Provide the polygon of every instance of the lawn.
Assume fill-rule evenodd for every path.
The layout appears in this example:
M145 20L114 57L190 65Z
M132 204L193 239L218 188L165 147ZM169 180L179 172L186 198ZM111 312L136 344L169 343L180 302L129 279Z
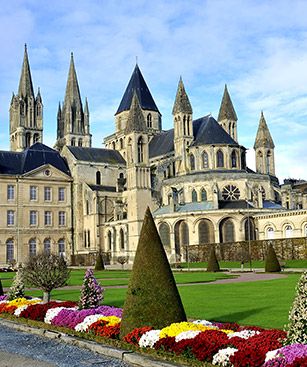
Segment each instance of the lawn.
M271 328L269 327L282 328L287 323L288 313L294 297L295 291L295 287L299 278L300 274L290 274L281 279L266 281L261 281L245 283L213 284L183 286L178 288L188 317L195 319L205 319L219 321L228 321L237 322L244 325L256 325ZM105 289L105 304L123 307L126 292L125 288L115 289ZM79 290L55 290L52 294L52 298L63 300L78 300L80 294ZM187 281L189 276L191 281L203 274L214 277L222 274L198 273L178 273L174 276L181 282ZM42 292L34 291L28 293L32 295L40 296Z

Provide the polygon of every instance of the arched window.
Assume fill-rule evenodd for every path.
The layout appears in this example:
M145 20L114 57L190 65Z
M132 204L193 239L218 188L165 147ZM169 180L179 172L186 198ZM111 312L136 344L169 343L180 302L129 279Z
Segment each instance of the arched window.
M44 251L45 253L50 254L51 252L51 242L50 238L48 238L44 240Z
M247 241L251 240L255 240L256 239L255 228L254 222L252 218L247 218L245 221L244 225L245 235L245 240Z
M275 235L274 233L274 229L272 227L268 227L266 233L267 231L267 239L274 239Z
M195 170L195 158L193 154L190 154L190 167L191 171Z
M39 134L37 133L36 132L33 136L33 143L39 142Z
M31 143L31 135L28 131L28 133L26 133L25 138L26 142L25 140L26 146L26 147L30 147Z
M112 250L112 235L111 231L108 231L108 249L111 250Z
M82 141L81 137L78 141L78 146L81 147L82 147Z
M288 225L286 225L285 230L285 238L291 238L293 233L293 229L292 226Z
M183 121L183 135L186 135L186 117L184 114Z
M268 151L266 157L267 173L268 174L270 174L271 168L271 158L272 154L271 151Z
M220 150L218 150L216 154L217 156L217 167L224 167L224 155L222 151Z
M198 229L198 236L199 244L203 244L214 243L214 230L213 225L211 221L207 219L203 219L199 222Z
M195 189L193 189L192 192L192 202L197 202L197 193Z
M75 146L76 145L75 142L75 138L72 138L71 141L71 146Z
M207 201L207 193L205 189L202 189L201 192L201 201Z
M227 218L223 220L220 225L220 241L221 243L234 242L235 240L234 225L232 219L228 218Z
M148 113L147 118L147 126L148 128L152 128L152 117L151 113Z
M60 239L58 242L58 252L59 256L63 256L64 258L65 254L65 243L64 239Z
M235 138L235 123L233 123L232 128L232 135L231 135L234 140Z
M98 171L96 173L96 183L97 185L101 185L101 173L102 172Z
M138 158L138 163L140 163L144 161L143 146L143 141L142 137L139 137L137 144Z
M115 150L116 146L114 140L112 143L112 149Z
M259 151L257 155L258 167L258 172L263 172L263 155L261 151Z
M128 163L133 163L134 159L133 160L132 147L132 140L133 139L129 138L127 146L127 159Z
M11 263L14 259L14 243L12 239L8 239L6 242L6 263Z
M305 224L304 229L304 234L306 238L307 236L307 224Z
M36 239L30 239L29 242L29 254L30 258L31 256L35 256L36 254Z
M202 165L204 169L209 168L209 159L208 154L205 150L202 154Z
M164 222L160 224L159 228L159 232L162 243L164 247L170 247L170 228L168 224Z
M182 221L180 225L180 233L181 245L189 245L189 229L187 223L184 221Z
M187 134L190 135L190 122L189 124L190 120L190 118L188 115L187 120Z
M120 138L120 149L123 149L123 140L124 139Z
M119 234L120 242L120 249L123 250L125 249L125 244L124 235L124 231L121 227Z
M231 154L231 166L232 168L236 168L237 166L237 155L234 149Z

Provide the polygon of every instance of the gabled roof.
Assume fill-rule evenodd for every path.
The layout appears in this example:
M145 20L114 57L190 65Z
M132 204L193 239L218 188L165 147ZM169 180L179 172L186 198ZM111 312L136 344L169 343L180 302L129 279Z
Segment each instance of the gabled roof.
M237 142L233 140L230 136L218 123L212 116L208 115L193 121L193 133L194 139L193 146L202 145L218 144L225 145L239 146ZM153 137L149 144L149 157L151 158L161 156L174 151L174 130L172 129L167 131L163 131L159 134Z
M73 154L75 158L81 161L102 163L111 164L126 164L126 162L119 152L115 150L109 149L97 148L79 147L71 146L67 146L67 149Z
M237 121L237 116L230 97L227 87L227 85L225 85L224 93L223 95L221 104L219 112L218 119L219 122L226 119L226 120Z
M129 113L125 131L125 134L128 134L132 132L146 132L147 128L144 116L139 103L138 97L136 91L134 91L134 92Z
M66 174L70 176L70 171L64 158L60 156L59 152L56 151L41 143L36 143L22 152L0 151L0 174L8 174L17 175L24 174L38 168L48 164L56 168Z
M136 91L139 101L140 105L143 110L149 110L159 112L159 111L156 105L148 87L143 77L138 65L136 65L124 94L121 101L117 111L115 115L119 114L120 112L127 111L130 109L131 104L134 91Z

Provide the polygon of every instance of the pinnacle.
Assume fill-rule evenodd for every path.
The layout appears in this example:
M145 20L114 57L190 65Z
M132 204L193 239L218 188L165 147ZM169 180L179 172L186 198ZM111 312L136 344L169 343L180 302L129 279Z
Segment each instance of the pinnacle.
M274 149L275 146L268 127L265 119L263 111L261 111L260 119L255 141L254 148L255 149L262 147L273 149Z
M144 116L142 112L138 97L136 91L134 91L133 95L129 112L127 124L126 129L126 134L132 132L143 132L147 131L147 129Z
M174 115L181 112L182 113L192 114L192 108L182 80L182 77L180 76L175 100L172 113Z
M225 84L224 91L218 117L218 121L226 120L237 121L237 116L234 108L228 91L227 84Z

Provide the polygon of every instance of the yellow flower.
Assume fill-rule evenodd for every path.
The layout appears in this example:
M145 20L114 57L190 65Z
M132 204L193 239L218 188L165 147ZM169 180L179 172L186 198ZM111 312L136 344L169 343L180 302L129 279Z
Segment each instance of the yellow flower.
M99 320L103 320L107 322L106 326L113 326L118 324L122 321L121 320L119 317L113 316L104 316L100 318L99 319Z
M19 306L34 304L41 302L41 300L37 299L29 300L25 298L18 298L8 302L9 305L12 306L21 307Z
M169 326L162 329L159 335L160 338L170 337L174 337L181 333L181 332L193 330L198 330L202 331L211 330L216 330L217 328L218 327L210 326L205 326L201 324L197 324L190 322L183 322L179 323L174 323Z
M227 334L231 334L235 332L232 330L222 329L218 329L221 331Z

